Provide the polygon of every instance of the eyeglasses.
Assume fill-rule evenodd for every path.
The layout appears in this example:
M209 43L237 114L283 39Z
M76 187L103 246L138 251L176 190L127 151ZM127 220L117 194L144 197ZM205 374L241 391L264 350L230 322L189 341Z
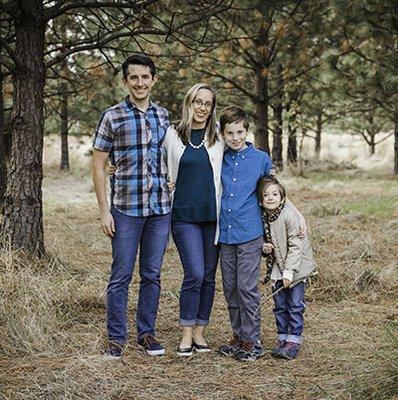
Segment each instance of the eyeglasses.
M200 108L203 106L208 110L210 111L212 109L213 103L209 101L203 102L203 101L199 99L195 99L193 102L193 105L194 103L195 107Z

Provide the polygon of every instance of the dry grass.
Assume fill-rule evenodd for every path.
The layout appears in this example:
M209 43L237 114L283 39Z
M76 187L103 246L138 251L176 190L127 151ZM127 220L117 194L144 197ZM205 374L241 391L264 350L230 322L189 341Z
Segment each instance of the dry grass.
M158 322L158 334L167 349L166 357L153 359L143 355L134 342L134 318L138 287L137 273L132 283L129 310L131 332L129 344L123 362L108 362L101 359L100 352L105 342L105 314L104 297L110 261L110 244L98 228L96 205L88 178L54 174L45 181L45 209L46 243L50 256L45 260L30 260L19 254L4 251L0 256L0 399L23 399L245 399L392 399L398 394L397 309L398 211L397 202L383 215L374 215L371 208L345 209L347 202L358 204L365 199L382 204L386 198L398 198L398 187L395 181L368 177L348 178L344 175L326 176L318 173L306 180L282 176L294 202L308 218L319 270L318 280L308 289L308 307L306 316L305 343L300 358L291 362L275 360L268 355L255 363L241 364L213 353L182 360L175 355L179 337L178 320L178 292L182 275L177 254L173 245L167 252L163 269L162 291ZM218 274L214 309L207 335L210 344L216 347L231 335ZM263 309L263 340L267 349L273 345L275 335L271 299L265 299ZM269 295L269 288L263 288L265 297Z

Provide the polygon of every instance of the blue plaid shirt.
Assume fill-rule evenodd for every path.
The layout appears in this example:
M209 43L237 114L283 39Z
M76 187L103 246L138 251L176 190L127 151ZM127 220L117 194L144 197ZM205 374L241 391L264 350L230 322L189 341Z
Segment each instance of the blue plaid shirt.
M110 162L117 167L116 173L111 178L111 205L121 212L130 216L141 217L157 214L165 214L170 212L170 197L166 182L167 176L166 156L165 151L161 146L167 129L169 125L169 119L167 110L151 101L145 113L132 104L127 96L125 100L106 110L101 115L95 135L93 143L94 148L101 151L109 152Z

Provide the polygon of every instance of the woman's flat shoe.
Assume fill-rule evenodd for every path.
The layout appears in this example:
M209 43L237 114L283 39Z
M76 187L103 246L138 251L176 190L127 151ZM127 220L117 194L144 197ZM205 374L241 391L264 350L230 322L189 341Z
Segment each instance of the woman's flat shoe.
M205 345L201 345L194 342L193 343L192 345L194 349L197 353L201 353L210 352L211 350L211 349L207 344Z
M193 355L194 346L193 345L190 347L186 348L182 348L178 347L177 350L177 355L183 357L189 357Z

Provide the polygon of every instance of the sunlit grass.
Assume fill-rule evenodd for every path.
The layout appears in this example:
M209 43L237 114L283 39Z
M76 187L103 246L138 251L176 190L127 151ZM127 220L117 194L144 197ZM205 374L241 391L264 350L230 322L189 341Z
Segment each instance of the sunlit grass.
M342 210L345 212L355 212L363 214L369 216L377 218L388 219L398 217L398 201L397 197L393 196L389 197L385 197L367 198L350 202L342 203Z

